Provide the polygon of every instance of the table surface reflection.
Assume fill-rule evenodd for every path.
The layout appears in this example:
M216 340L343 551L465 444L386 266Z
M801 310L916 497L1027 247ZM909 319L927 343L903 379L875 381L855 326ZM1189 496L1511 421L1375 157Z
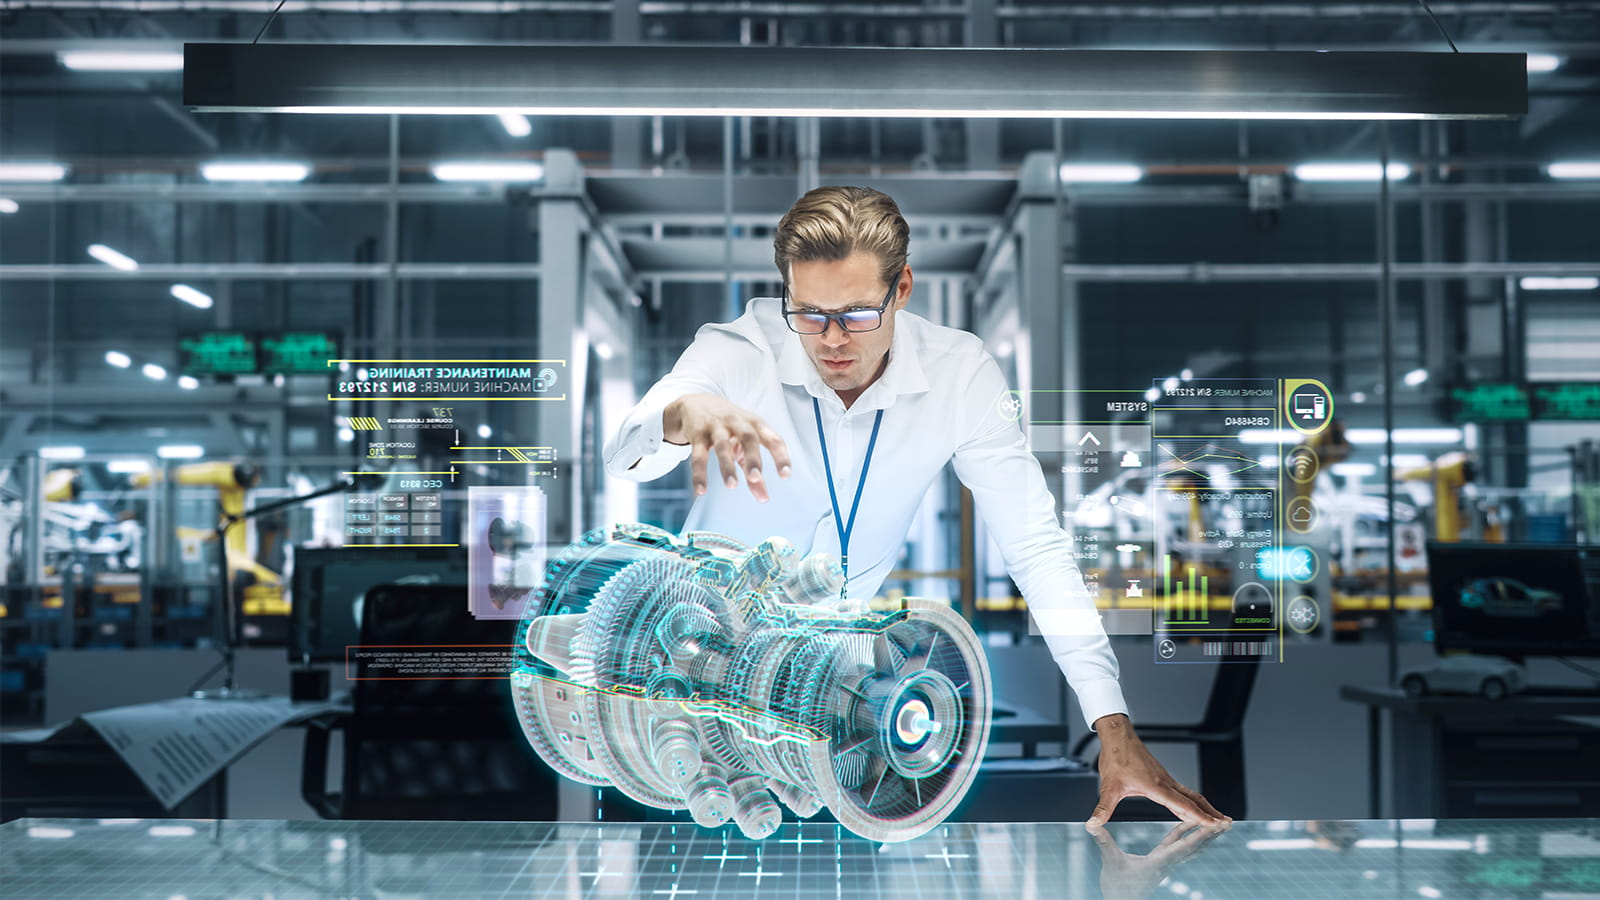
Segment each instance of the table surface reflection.
M710 832L689 824L609 824L26 819L0 825L0 893L9 900L26 898L296 900L303 898L395 900L627 897L709 900L768 896L803 900L1092 897L1125 898L1313 898L1600 897L1600 819L1520 820L1241 821L1222 832L1153 823L1115 823L1092 834L1081 824L947 824L914 841L892 845L865 841L830 824L787 823L766 842L749 842L730 828Z

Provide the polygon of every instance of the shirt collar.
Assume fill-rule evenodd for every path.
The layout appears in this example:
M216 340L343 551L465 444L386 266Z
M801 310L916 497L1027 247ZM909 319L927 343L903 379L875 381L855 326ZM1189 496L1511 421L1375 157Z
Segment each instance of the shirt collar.
M915 334L922 320L900 309L896 314L896 326L889 353L888 363L882 376L862 394L853 408L880 409L889 407L900 395L926 392L930 387L920 359ZM811 359L807 356L798 334L785 327L785 336L780 350L777 369L783 384L804 387L813 397L837 399L837 395L824 384Z

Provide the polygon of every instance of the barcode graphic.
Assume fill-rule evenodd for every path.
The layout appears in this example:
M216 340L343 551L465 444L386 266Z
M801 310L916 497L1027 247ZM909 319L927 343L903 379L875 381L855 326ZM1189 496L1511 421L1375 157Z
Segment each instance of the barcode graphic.
M1274 653L1273 641L1244 641L1240 642L1212 641L1204 643L1204 656L1270 656Z

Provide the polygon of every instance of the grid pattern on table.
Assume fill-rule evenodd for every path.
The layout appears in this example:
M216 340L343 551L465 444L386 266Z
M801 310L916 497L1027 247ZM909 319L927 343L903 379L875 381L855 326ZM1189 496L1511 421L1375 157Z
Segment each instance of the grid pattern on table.
M787 823L767 841L749 842L731 828L710 831L688 824L606 824L62 820L26 820L0 826L0 895L10 900L156 900L213 898L291 900L406 897L445 900L559 900L618 897L677 900L772 897L799 900L1079 897L1298 898L1457 896L1539 896L1540 890L1600 898L1600 820L1445 822L1318 822L1242 823L1207 840L1177 837L1163 824L1116 823L1097 841L1076 824L946 824L915 841L889 845L867 842L832 824Z

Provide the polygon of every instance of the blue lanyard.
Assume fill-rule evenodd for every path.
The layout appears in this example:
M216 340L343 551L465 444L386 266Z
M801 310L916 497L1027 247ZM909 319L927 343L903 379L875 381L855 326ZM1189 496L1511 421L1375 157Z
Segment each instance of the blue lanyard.
M813 405L819 439L822 451L833 513L841 549L840 564L844 579L840 589L843 597L848 581L848 546L860 500L864 488L883 414L882 408L877 412L848 521L843 520L834 484L818 400L813 396Z

